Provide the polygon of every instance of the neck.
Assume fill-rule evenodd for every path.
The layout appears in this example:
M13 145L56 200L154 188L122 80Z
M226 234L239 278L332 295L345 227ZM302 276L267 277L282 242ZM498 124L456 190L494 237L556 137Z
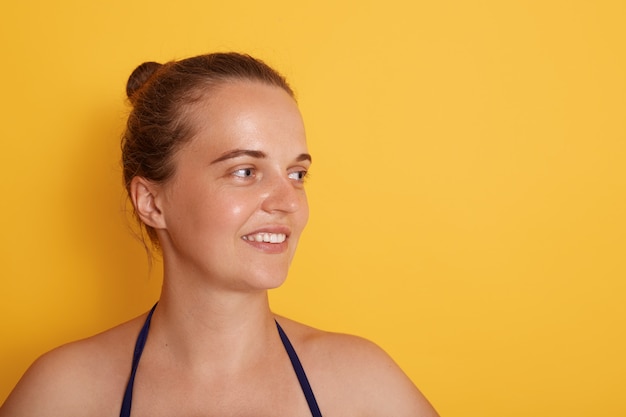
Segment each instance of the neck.
M159 349L165 354L182 365L194 369L200 369L204 367L230 369L240 368L263 356L276 340L277 333L273 315L270 310L266 291L248 292L220 291L213 289L205 289L190 291L182 291L169 285L165 280L160 301L154 315L151 333Z

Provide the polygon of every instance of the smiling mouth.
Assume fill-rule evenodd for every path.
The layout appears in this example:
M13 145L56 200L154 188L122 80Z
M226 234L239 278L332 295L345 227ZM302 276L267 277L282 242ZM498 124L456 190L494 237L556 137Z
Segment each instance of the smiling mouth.
M286 235L281 233L275 234L277 233L258 233L254 234L248 235L242 237L244 240L252 242L279 243L283 243L286 239Z

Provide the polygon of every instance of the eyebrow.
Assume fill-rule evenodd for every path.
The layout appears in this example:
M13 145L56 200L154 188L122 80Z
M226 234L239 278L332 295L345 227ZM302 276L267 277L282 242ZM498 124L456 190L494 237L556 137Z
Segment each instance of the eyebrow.
M216 159L210 163L213 164L242 156L249 156L255 158L262 159L268 157L264 152L256 150L238 149L234 149L236 150L228 151L220 156ZM296 159L297 162L306 161L312 162L312 156L308 153L304 153L299 155Z
M306 153L302 153L304 154L300 154L296 159L297 162L306 161L307 161L310 163L312 162L312 158L310 154Z
M248 156L261 159L266 157L265 153L261 151L241 149L234 149L236 150L228 151L210 163L213 164L230 159L236 158L242 156Z

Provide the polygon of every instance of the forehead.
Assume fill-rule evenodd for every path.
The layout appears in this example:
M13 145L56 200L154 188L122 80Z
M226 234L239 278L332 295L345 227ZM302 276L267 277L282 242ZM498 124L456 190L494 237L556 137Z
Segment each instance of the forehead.
M259 145L281 144L283 146L305 146L305 136L303 122L295 100L286 91L279 87L251 81L231 81L212 87L195 102L186 109L194 136L192 143L198 139L208 140L210 144L220 148L232 146L242 146L249 142Z

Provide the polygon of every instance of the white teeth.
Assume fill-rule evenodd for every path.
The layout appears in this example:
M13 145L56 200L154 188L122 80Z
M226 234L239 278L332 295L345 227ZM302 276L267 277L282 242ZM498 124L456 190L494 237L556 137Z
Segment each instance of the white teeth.
M285 241L287 235L280 233L277 234L273 233L256 233L258 234L243 236L244 240L257 242L276 243L281 243Z

